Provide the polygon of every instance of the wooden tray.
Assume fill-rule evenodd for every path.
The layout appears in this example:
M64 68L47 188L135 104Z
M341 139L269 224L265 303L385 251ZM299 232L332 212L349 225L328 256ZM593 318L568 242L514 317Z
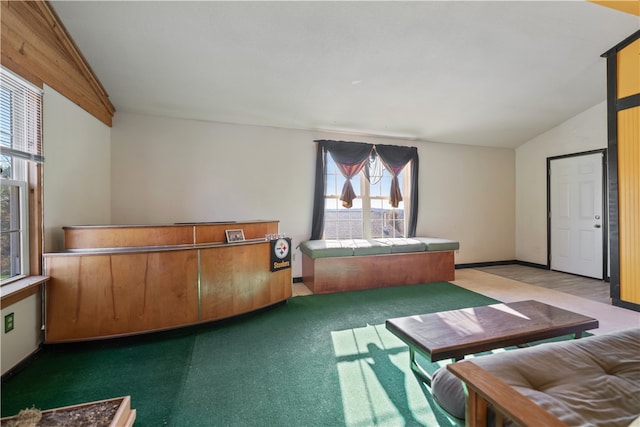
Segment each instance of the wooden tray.
M136 410L131 408L131 400L129 396L115 398L63 407L42 411L42 418L41 423L36 424L36 426L45 425L43 426L55 425L55 421L50 424L45 423L48 418L57 415L64 416L76 412L79 417L85 413L89 412L92 407L97 407L105 403L115 402L119 404L115 414L108 425L104 424L105 427L129 427L133 426L136 416ZM17 420L18 415L2 418L0 420L0 424L4 425L13 420Z

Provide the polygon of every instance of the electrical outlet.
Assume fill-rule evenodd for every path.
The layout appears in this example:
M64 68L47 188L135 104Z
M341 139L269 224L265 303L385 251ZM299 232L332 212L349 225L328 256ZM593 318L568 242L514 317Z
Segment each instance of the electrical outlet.
M10 313L5 316L4 321L4 332L7 333L13 330L15 325L14 320L14 313Z

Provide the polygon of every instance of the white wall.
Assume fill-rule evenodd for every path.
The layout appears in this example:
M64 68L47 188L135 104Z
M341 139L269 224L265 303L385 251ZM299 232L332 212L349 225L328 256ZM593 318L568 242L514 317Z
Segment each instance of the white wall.
M62 226L74 224L97 224L110 222L110 128L52 89L45 85L43 100L43 141L45 161L44 168L44 204L45 252L61 250L63 246ZM42 338L42 320L41 297L39 292L1 310L0 319L10 313L14 313L15 329L7 333L2 332L1 369L4 374L38 348Z
M510 149L500 149L460 145L425 143L420 146L420 190L418 235L442 237L459 241L461 248L455 258L456 264L511 260L515 259L515 152Z
M190 221L209 221L271 219L280 221L280 230L293 238L294 246L310 237L315 163L315 139L333 139L417 146L420 158L419 209L418 234L459 239L462 247L456 257L456 263L514 259L515 223L514 151L509 150L330 134L318 132L225 124L123 113L117 113L112 130L112 220L114 224L155 224ZM299 250L295 254L293 277L302 276Z
M2 328L1 345L1 355L0 364L3 375L16 365L35 351L38 347L41 341L41 302L40 293L30 296L0 310L0 319L4 319L5 315L12 313L14 314L14 329L6 334L4 331L4 324Z
M66 225L95 224L108 224L111 220L111 182L110 139L111 129L100 121L54 90L45 85L43 122L44 153L45 157L44 172L44 200L45 252L59 251L63 249L63 238L62 227Z
M607 148L607 119L606 102L602 102L521 146L516 151L516 259L543 265L547 265L547 187L546 166L547 158L557 156Z

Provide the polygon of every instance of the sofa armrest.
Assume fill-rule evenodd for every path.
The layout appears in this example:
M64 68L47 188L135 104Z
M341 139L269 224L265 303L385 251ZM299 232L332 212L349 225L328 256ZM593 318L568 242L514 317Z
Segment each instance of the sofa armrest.
M505 418L520 426L543 425L549 427L568 426L540 406L536 404L497 377L470 361L460 361L446 366L450 371L463 381L467 395L466 410L466 425L472 427L487 425L488 406L491 405L496 414L496 425L502 425Z

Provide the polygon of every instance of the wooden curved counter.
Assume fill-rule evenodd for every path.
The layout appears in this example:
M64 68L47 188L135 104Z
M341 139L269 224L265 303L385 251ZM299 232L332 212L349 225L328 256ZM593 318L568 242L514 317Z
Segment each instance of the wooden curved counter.
M51 279L46 286L46 310L45 343L78 341L123 336L163 330L217 320L249 312L284 301L291 296L291 269L270 272L270 243L263 238L265 234L277 233L277 221L265 222L152 226L129 226L65 227L65 242L68 233L75 234L70 241L74 242L66 252L45 254L45 270ZM229 244L214 240L219 237L219 232L231 228L244 230L247 241ZM185 230L191 231L192 240L186 244L182 239ZM98 240L103 245L90 248L83 245L95 245ZM201 240L207 232L210 237L209 242ZM106 230L114 231L111 235Z

